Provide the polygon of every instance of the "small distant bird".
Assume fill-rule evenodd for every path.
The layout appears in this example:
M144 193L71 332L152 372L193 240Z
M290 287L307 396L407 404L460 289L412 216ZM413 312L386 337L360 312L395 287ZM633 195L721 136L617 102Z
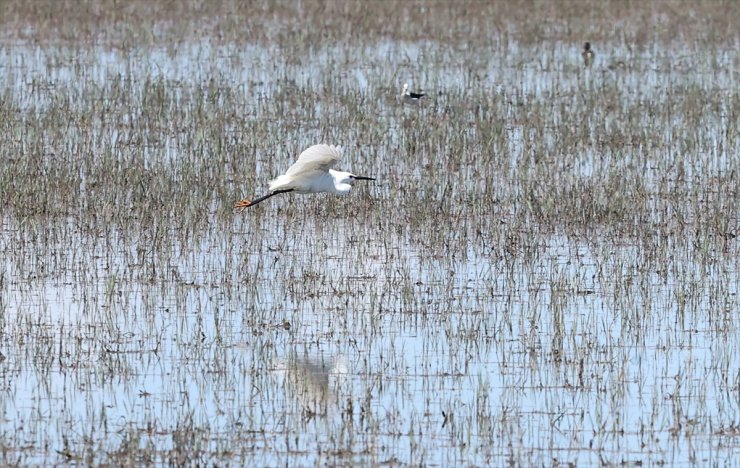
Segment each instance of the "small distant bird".
M404 83L403 87L402 96L404 103L409 104L419 104L421 100L425 95L424 93L418 93L409 91L408 83Z
M582 53L583 60L586 67L590 67L592 64L594 60L595 56L595 54L591 48L591 46L590 42L585 42L584 47Z
M271 197L282 193L295 192L301 194L325 192L340 195L345 195L349 193L355 180L375 180L375 178L355 175L348 172L338 171L331 169L342 157L342 147L323 144L317 144L306 149L299 155L298 159L286 172L270 182L268 194L252 200L244 199L236 203L233 207L243 209L257 204Z

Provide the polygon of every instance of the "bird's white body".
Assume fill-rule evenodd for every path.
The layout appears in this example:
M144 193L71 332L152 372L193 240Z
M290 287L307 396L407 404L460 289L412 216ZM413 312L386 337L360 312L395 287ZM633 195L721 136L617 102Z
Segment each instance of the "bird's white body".
M421 98L426 95L422 93L417 93L409 91L408 83L404 83L401 96L402 99L405 104L415 105L419 105L421 101Z
M331 169L327 172L310 176L300 175L293 176L285 174L278 177L270 183L269 190L272 191L291 189L297 193L303 194L324 192L345 195L349 193L352 187L350 184L350 173L337 171Z
M351 189L352 173L343 172L330 169L342 157L342 147L321 144L312 146L305 150L294 164L282 175L270 182L269 191L290 190L303 194L325 192L341 195L347 195Z
M376 180L371 177L357 176L351 173L330 169L342 158L342 148L338 146L320 144L309 147L301 153L298 159L286 172L270 182L268 194L251 201L247 199L242 200L235 205L236 208L245 208L258 203L274 195L289 192L294 192L302 194L325 192L340 195L345 195L349 193L355 180Z

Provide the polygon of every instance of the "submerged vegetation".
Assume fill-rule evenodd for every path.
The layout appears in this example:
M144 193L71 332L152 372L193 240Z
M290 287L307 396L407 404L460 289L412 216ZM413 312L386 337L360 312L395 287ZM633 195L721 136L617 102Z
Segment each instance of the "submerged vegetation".
M740 8L735 2L486 2L272 2L268 5L183 1L174 16L170 2L112 1L8 2L0 21L0 195L4 201L0 295L3 388L2 461L8 464L90 463L133 464L254 462L264 465L367 464L724 463L733 459L740 421L740 360L738 356L738 164L740 107L736 26ZM344 166L378 178L345 197L284 195L237 214L233 202L267 189L266 180L285 171L302 149L319 142L345 146ZM399 97L403 83L426 94L419 106L404 106ZM580 51L588 39L597 57L586 69Z

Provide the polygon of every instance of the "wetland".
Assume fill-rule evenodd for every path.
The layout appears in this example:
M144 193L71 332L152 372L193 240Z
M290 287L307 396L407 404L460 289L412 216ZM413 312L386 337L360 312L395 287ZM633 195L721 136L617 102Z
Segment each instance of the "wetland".
M3 204L0 244L1 464L341 466L704 465L731 465L740 451L740 376L738 204L740 6L733 2L423 2L304 1L300 2L101 1L61 2L5 2L0 39L0 188ZM269 180L287 169L302 150L317 142L344 146L341 168L377 178L356 186L348 196L285 194L238 213L233 202L265 192ZM404 105L399 95L404 82L427 94L418 106ZM588 40L596 59L586 68L580 53Z

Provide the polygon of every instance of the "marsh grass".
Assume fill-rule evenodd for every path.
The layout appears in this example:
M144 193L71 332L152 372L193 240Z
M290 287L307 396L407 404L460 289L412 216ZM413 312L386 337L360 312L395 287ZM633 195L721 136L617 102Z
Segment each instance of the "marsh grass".
M9 2L3 14L0 173L3 221L0 318L4 340L2 458L4 463L172 464L515 464L627 462L678 463L732 460L738 402L737 317L738 299L738 99L735 3L589 2L560 5L526 2L273 2L266 6L227 2L182 2L176 22L165 2ZM264 193L270 179L288 168L303 148L320 141L346 146L341 167L379 179L356 187L348 197L282 195L240 214L231 209L235 200ZM347 373L327 387L324 371L312 374L316 361L295 356L341 357ZM396 97L405 80L429 94L422 107L404 107ZM579 49L586 38L596 45L597 62L583 71Z

